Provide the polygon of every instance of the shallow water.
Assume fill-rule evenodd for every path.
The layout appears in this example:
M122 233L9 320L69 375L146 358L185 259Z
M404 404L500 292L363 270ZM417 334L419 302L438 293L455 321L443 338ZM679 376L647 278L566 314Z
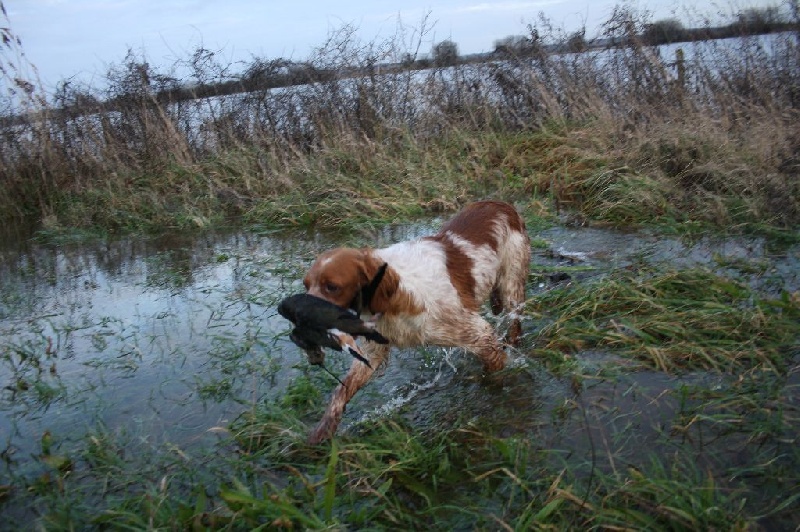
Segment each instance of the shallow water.
M34 466L42 435L47 431L64 445L97 431L127 435L126 441L153 448L165 445L187 450L223 439L229 422L255 402L281 396L288 383L302 372L317 371L288 339L288 323L277 315L274 305L285 296L302 290L301 275L319 251L344 242L335 235L307 232L252 233L240 232L108 241L102 243L53 246L12 238L0 252L0 448L6 461L2 477L21 475ZM531 433L545 446L560 443L566 457L587 452L588 440L579 434L592 433L599 441L617 432L616 424L636 422L644 428L636 434L642 443L661 439L666 421L674 416L677 401L671 392L688 383L713 377L702 374L677 378L651 372L631 372L621 380L598 377L586 383L580 400L587 406L591 431L575 416L557 414L575 397L570 383L549 374L523 348L510 351L513 369L499 378L481 377L478 361L457 350L425 349L396 352L382 375L359 393L349 407L341 430L353 430L358 424L397 411L419 427L441 427L466 422L490 427L499 434ZM800 290L798 246L771 254L759 239L702 240L692 244L653 235L597 229L557 227L535 235L549 244L533 253L531 296L569 278L575 282L619 268L646 265L657 267L708 267L739 277L767 294ZM431 232L437 222L383 228L346 241L380 246ZM577 355L589 376L624 362L602 353L581 353ZM329 354L329 368L339 375L345 374L349 360ZM535 334L536 323L527 323L528 347ZM320 390L325 398L337 383L327 377L328 388ZM560 268L570 272L558 277Z

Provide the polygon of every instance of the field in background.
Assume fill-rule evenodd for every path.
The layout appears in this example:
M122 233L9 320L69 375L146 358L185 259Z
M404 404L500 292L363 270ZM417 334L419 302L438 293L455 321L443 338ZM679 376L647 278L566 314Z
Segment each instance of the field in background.
M411 218L422 213L453 210L473 198L510 198L548 214L566 210L581 217L623 226L650 222L735 229L790 229L800 221L798 104L800 93L798 36L792 32L657 47L644 44L649 24L627 8L618 8L604 26L604 42L623 43L610 49L553 54L543 44L556 33L542 20L516 55L513 48L482 62L461 62L383 73L377 65L419 55L403 36L389 42L362 44L347 27L331 35L299 72L324 72L301 85L260 89L221 96L186 99L186 87L212 87L230 83L226 67L209 51L200 49L181 66L192 73L189 79L175 79L132 54L108 72L103 90L62 84L50 105L43 102L35 85L19 85L17 93L28 95L29 113L7 121L0 139L0 216L5 221L32 219L48 231L81 228L107 232L156 231L218 225L232 219L266 225L337 225ZM256 60L242 79L271 79L294 72L285 62Z

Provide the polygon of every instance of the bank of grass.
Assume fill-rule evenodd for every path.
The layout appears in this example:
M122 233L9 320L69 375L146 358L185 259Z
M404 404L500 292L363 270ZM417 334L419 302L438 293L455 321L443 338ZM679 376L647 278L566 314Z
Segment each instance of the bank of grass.
M161 228L208 227L238 217L249 223L276 226L311 226L334 227L411 219L424 214L454 211L470 200L489 197L545 206L544 216L574 211L589 219L621 227L649 224L669 225L690 222L700 227L739 230L762 226L782 228L793 222L798 195L797 182L787 180L783 187L767 181L777 178L759 165L747 169L747 176L738 181L725 166L740 167L741 162L729 154L709 153L704 164L713 161L719 180L728 180L725 190L717 191L678 182L655 169L629 163L622 154L609 153L602 144L610 142L599 124L591 123L581 125L551 124L537 131L515 133L463 132L446 141L430 141L423 146L408 143L399 149L358 139L301 156L280 168L270 168L271 179L252 177L262 171L257 168L257 152L228 153L189 167L172 164L148 174L109 178L102 188L84 188L60 193L54 212L44 219L46 226L99 227L114 231L157 231Z
M453 131L446 140L430 140L423 144L410 140L397 147L361 138L340 139L333 145L284 161L264 159L255 149L228 152L188 166L172 162L143 174L109 176L101 187L82 187L58 192L51 210L43 219L43 229L93 228L113 232L158 232L163 230L207 228L233 222L274 227L322 227L344 229L361 225L411 220L424 215L454 212L469 201L484 198L505 199L546 219L569 213L589 221L619 227L655 226L677 232L713 230L766 233L792 238L800 194L798 180L775 173L761 161L745 166L746 146L723 153L713 150L691 164L706 164L725 188L711 190L688 180L685 175L669 176L654 165L649 149L668 149L671 139L653 139L636 146L611 147L614 141L605 125L593 120L580 124L549 123L532 132ZM682 136L681 125L672 125L675 136Z
M0 151L0 217L6 221L35 218L46 231L90 228L107 232L160 232L233 223L329 227L412 218L424 213L454 211L467 201L489 197L536 205L543 215L574 213L586 220L621 226L657 224L680 231L712 228L793 234L800 219L800 186L798 178L798 48L793 34L685 44L685 60L645 44L639 35L649 20L628 8L617 8L604 26L602 36L625 46L567 54L546 54L541 43L564 38L545 24L536 28L524 53L499 55L482 62L432 66L429 70L335 77L298 86L208 98L169 100L177 87L232 82L221 73L230 71L205 49L186 61L194 73L183 80L155 70L144 58L131 54L108 71L102 88L63 85L48 103L34 90L22 114L7 124ZM328 72L364 72L369 65L397 61L408 52L402 40L363 45L345 28L332 34L308 61L310 68Z

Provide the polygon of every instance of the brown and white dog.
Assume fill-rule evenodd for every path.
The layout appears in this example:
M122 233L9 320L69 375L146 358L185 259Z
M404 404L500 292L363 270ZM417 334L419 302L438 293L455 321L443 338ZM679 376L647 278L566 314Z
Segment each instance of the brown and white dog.
M508 311L512 321L506 339L514 345L522 332L517 311L525 301L525 285L529 268L530 244L523 220L511 204L494 201L481 201L469 205L443 226L437 235L398 243L383 249L336 248L320 254L303 279L307 292L343 307L357 307L362 288L369 284L384 263L389 265L367 308L357 310L377 317L377 330L398 348L428 345L463 348L479 357L487 372L504 368L506 356L492 327L479 313L480 306L490 297L492 312ZM354 359L343 386L338 386L322 419L309 437L310 443L319 443L335 433L348 401L369 381L375 370L388 357L390 346L367 342L363 350L372 367Z

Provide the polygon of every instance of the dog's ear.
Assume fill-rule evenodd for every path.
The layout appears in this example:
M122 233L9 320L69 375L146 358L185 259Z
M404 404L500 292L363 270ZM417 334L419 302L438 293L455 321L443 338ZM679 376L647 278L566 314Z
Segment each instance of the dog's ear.
M373 256L369 248L362 248L356 262L356 273L358 278L355 293L350 303L348 308L360 316L365 310L370 310L370 304L378 287L381 282L385 272L386 264L378 261Z

